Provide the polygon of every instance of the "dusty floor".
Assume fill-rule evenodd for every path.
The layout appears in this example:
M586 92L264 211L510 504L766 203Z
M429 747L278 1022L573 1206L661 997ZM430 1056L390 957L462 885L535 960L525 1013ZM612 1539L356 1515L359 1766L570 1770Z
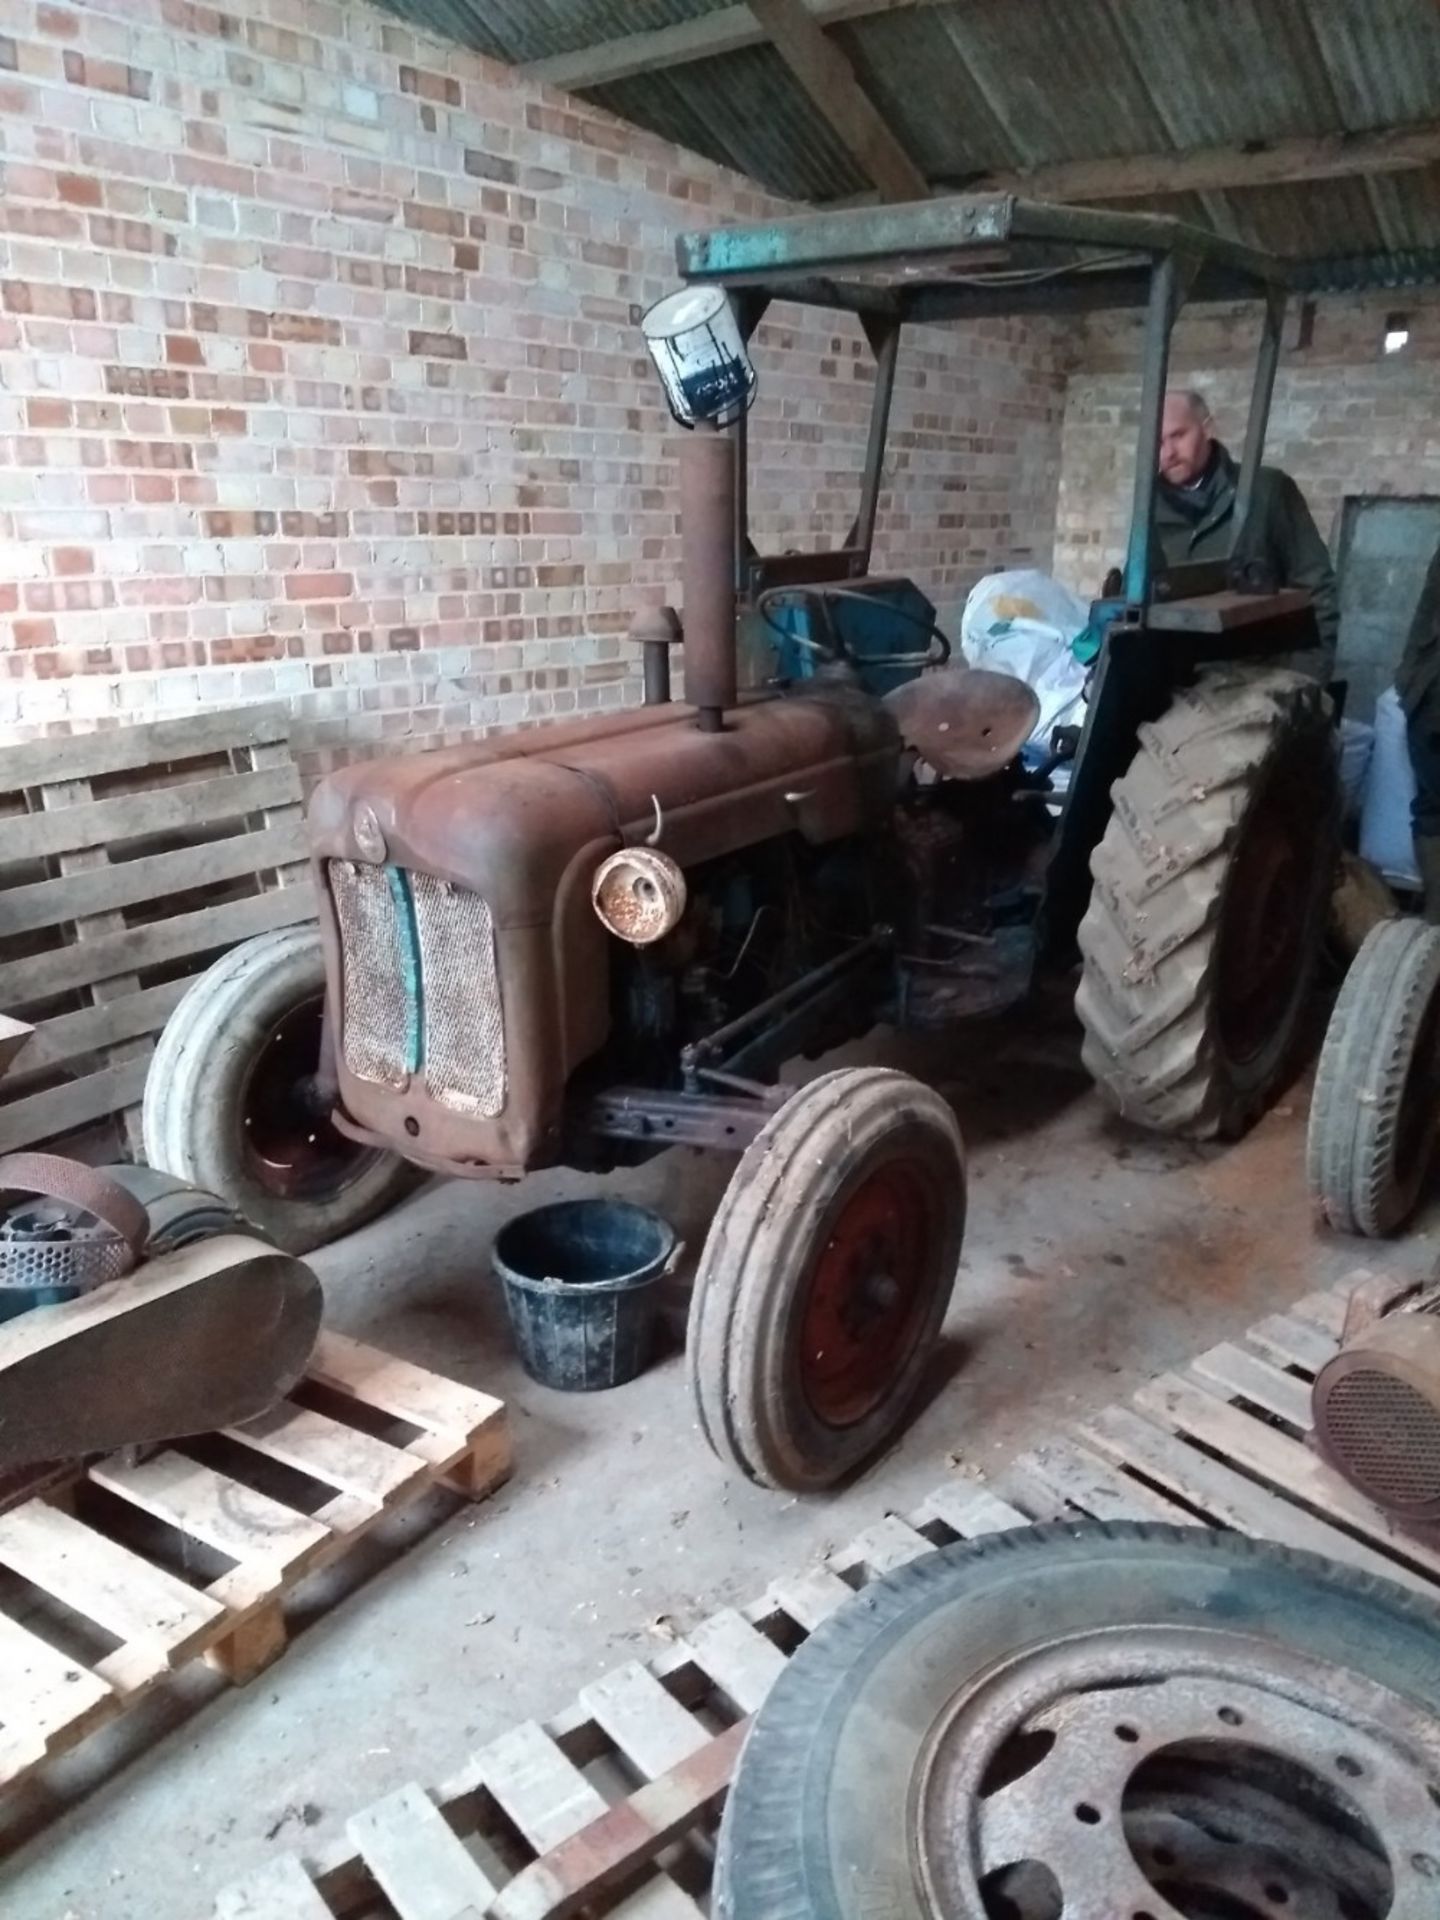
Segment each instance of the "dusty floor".
M190 1920L209 1911L215 1889L283 1848L318 1849L342 1834L346 1815L406 1780L437 1781L519 1717L548 1715L609 1665L653 1651L659 1615L683 1626L724 1601L744 1600L883 1514L911 1504L956 1465L994 1469L1056 1421L1119 1396L1143 1378L1360 1263L1427 1271L1436 1256L1433 1229L1381 1250L1315 1237L1302 1193L1303 1086L1241 1146L1204 1150L1148 1140L1109 1123L1079 1071L1067 1025L974 1032L935 1079L954 1100L972 1150L971 1221L943 1359L928 1402L900 1445L839 1497L798 1502L729 1480L696 1435L677 1350L634 1385L596 1398L555 1395L526 1380L511 1357L500 1298L485 1276L489 1238L503 1216L540 1198L594 1187L568 1174L509 1191L436 1183L386 1220L318 1257L332 1323L508 1399L519 1462L511 1486L476 1509L438 1501L408 1544L347 1596L327 1595L284 1659L244 1691L212 1691L208 1681L147 1708L121 1736L67 1760L22 1816L48 1821L0 1870L0 1908L9 1920ZM613 1185L664 1210L697 1245L724 1173L718 1165L674 1153ZM868 1051L905 1065L894 1042Z

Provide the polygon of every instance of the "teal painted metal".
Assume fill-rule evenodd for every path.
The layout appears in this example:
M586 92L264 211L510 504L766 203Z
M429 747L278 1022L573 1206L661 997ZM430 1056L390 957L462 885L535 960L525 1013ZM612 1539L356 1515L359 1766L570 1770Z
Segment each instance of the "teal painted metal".
M406 1071L412 1074L419 1072L423 1055L423 987L418 929L409 879L404 870L388 864L385 870L400 932L400 950L399 957L406 1012Z
M677 265L685 278L710 278L836 267L851 263L915 255L939 254L999 243L1009 238L1015 201L1009 195L970 198L958 197L893 206L858 208L786 221L681 235L676 242Z

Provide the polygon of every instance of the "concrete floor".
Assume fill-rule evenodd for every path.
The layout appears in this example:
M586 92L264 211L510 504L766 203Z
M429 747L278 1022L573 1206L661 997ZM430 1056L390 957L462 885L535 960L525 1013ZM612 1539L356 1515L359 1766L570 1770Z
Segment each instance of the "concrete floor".
M219 1690L199 1676L67 1762L16 1818L47 1822L0 1870L0 1910L11 1920L195 1920L220 1886L285 1848L313 1852L342 1835L346 1816L407 1780L435 1783L520 1717L549 1715L607 1666L652 1652L669 1621L682 1629L719 1604L755 1597L778 1571L798 1568L890 1510L903 1510L956 1468L994 1470L1060 1420L1123 1395L1143 1379L1360 1263L1423 1272L1434 1264L1434 1229L1382 1250L1315 1236L1302 1191L1304 1086L1238 1147L1195 1148L1147 1139L1108 1121L1080 1072L1069 1022L1059 1016L962 1035L949 1062L891 1040L858 1054L927 1068L955 1103L972 1152L971 1221L943 1357L928 1402L896 1448L840 1496L794 1501L727 1478L697 1436L678 1350L630 1387L592 1398L549 1393L518 1372L485 1258L494 1227L513 1210L596 1184L568 1174L538 1178L520 1190L437 1182L384 1221L317 1257L332 1324L506 1398L519 1461L513 1483L478 1508L441 1501L365 1559L363 1583L347 1595L324 1594L286 1656L246 1690ZM726 1169L675 1152L609 1184L663 1210L697 1247Z

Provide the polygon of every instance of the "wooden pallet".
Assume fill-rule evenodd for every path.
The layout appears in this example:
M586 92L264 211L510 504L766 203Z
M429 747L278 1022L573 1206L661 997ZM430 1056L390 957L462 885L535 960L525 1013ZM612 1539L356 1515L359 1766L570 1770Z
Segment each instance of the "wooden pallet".
M1118 1405L1033 1450L999 1477L1002 1496L957 1476L906 1517L889 1515L823 1563L777 1584L748 1608L719 1612L646 1664L628 1663L582 1690L574 1706L545 1724L527 1723L496 1740L435 1793L410 1783L349 1820L344 1844L314 1863L289 1853L219 1894L215 1920L564 1920L580 1912L639 1920L699 1920L708 1890L716 1829L744 1729L795 1648L856 1590L937 1546L1045 1519L1161 1520L1232 1528L1377 1572L1440 1600L1440 1552L1399 1532L1307 1448L1309 1380L1338 1344L1351 1288L1313 1295Z
M335 1333L322 1333L305 1379L290 1399L242 1426L169 1448L136 1462L115 1455L0 1516L0 1789L13 1789L46 1762L129 1710L167 1675L198 1657L241 1684L285 1650L288 1603L302 1579L342 1557L380 1522L442 1484L476 1500L500 1485L510 1470L510 1446L505 1410L500 1401Z
M313 917L298 775L289 752L287 708L275 703L0 746L0 1008L37 1029L0 1088L0 1152L58 1139L116 1116L134 1116L157 1033L193 977L217 955L249 935Z

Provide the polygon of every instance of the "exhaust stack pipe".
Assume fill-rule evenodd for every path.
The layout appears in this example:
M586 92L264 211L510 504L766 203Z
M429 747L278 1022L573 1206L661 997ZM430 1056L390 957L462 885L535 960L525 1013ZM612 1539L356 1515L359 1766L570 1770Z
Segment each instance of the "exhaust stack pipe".
M680 450L680 500L682 543L682 609L686 700L697 708L700 731L722 731L724 712L738 703L734 575L735 509L735 442L728 434L701 423L685 437Z

